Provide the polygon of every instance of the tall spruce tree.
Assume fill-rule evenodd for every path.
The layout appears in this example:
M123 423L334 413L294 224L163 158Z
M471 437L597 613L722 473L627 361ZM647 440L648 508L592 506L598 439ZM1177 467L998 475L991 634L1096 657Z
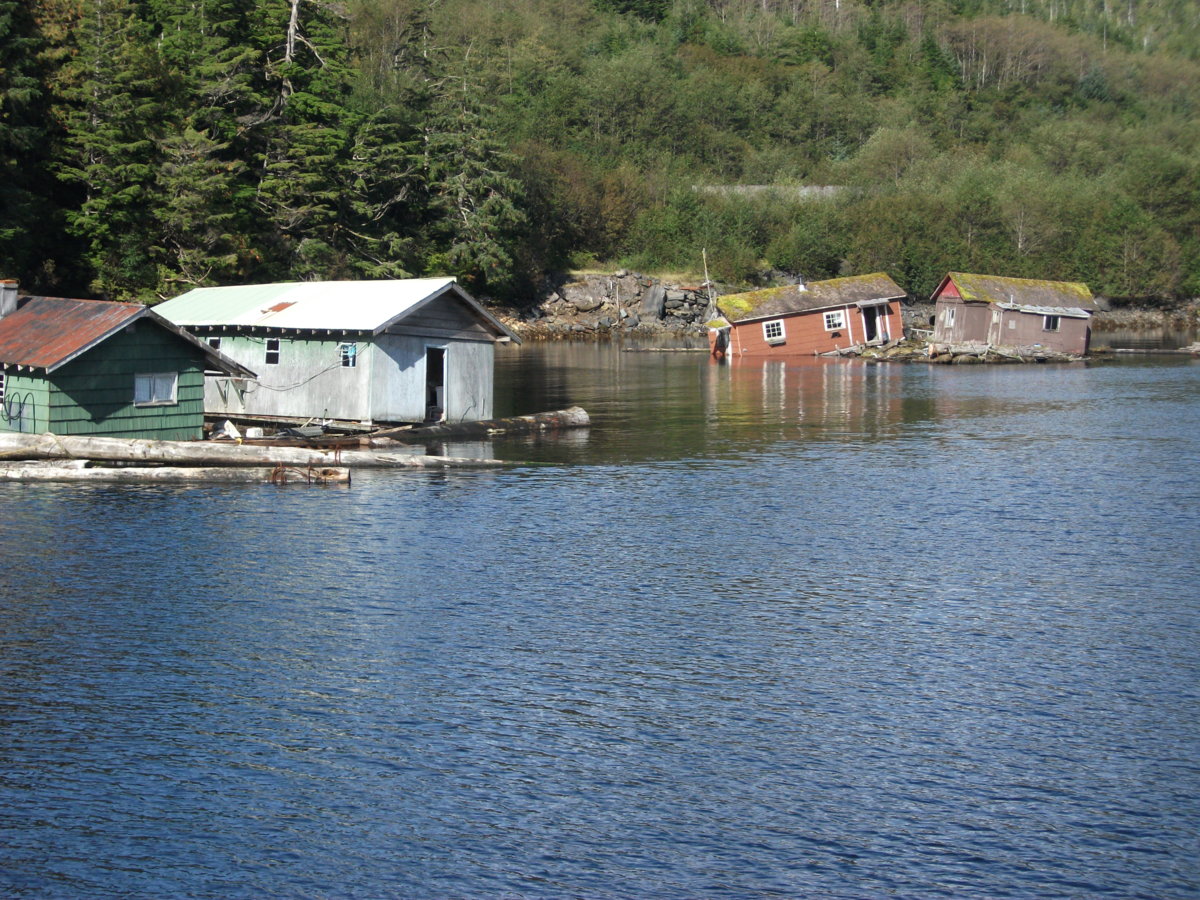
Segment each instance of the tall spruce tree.
M423 138L443 56L433 43L428 0L398 3L393 0L359 0L352 22L351 38L358 69L354 107L362 112L355 133L342 191L342 226L338 233L353 270L368 277L400 277L423 269L423 228L429 204Z
M80 206L68 212L69 227L85 242L85 260L91 269L91 291L109 299L151 299L156 273L151 249L156 240L156 182L164 124L167 74L148 27L131 0L86 0L75 36L76 55L65 68L67 83L63 93L67 100L65 157L59 176L82 189Z
M164 300L192 287L228 283L240 274L245 237L239 231L237 173L244 167L239 161L223 158L229 144L214 141L210 135L185 124L182 131L168 136L162 146L163 160L156 178L159 263L156 293Z
M526 219L519 208L521 184L513 175L518 158L504 148L489 126L479 85L467 74L445 78L426 136L426 162L433 209L437 214L431 235L436 251L427 261L430 268L458 275L476 290L503 292L510 290L520 277L514 252L518 231Z
M370 116L363 116L357 123L348 159L341 172L339 221L335 236L336 246L346 260L347 268L355 274L373 278L410 276L419 264L416 208L422 203L423 191L419 145L404 122L398 119L394 110L384 109Z
M270 276L309 279L345 276L350 268L338 239L340 190L357 120L346 104L352 87L345 20L334 4L308 0L264 0L257 8L252 35L260 59L254 90L257 109L243 117L255 179L254 199L260 221L259 245L274 262Z
M246 4L231 0L153 0L152 7L163 55L175 75L173 109L178 111L161 145L162 162L156 182L160 200L156 211L159 227L157 294L167 298L188 287L237 281L252 257L248 224L252 219L245 184L246 165L238 156L237 146L242 129L238 118L249 90L252 53L246 48Z
M39 179L29 177L31 169L41 169L39 145L45 141L46 130L42 120L43 92L35 64L39 42L32 12L25 0L0 0L0 180L6 186L0 194L0 274L16 275L31 265L39 219L44 215L34 187Z

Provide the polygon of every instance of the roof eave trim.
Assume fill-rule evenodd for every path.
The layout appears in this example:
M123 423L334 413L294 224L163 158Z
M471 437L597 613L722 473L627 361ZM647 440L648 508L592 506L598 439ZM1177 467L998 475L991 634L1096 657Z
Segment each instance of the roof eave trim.
M257 374L240 363L226 356L205 341L199 338L183 327L173 323L148 307L144 312L155 322L185 341L203 351L206 361L230 376L257 379Z

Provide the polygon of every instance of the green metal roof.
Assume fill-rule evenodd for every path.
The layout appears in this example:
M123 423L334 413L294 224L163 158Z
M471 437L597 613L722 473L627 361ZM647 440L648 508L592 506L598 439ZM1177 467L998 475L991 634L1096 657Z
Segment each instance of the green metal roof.
M450 294L467 307L501 339L513 339L513 335L494 317L458 286L452 277L376 281L347 281L303 282L199 288L156 306L154 311L184 328L223 327L288 331L310 331L376 333L443 294Z

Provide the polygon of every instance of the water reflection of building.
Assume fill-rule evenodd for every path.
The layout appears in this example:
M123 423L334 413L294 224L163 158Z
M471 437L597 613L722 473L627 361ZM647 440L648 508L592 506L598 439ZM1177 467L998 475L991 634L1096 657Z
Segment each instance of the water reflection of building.
M901 366L880 365L854 360L799 357L785 360L745 358L710 366L706 393L710 425L724 429L759 429L777 422L780 437L841 437L870 438L903 424L905 416Z

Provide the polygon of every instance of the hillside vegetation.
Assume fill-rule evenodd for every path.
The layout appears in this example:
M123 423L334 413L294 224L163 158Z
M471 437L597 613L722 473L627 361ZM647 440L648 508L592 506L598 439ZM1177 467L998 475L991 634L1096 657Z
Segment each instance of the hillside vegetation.
M884 269L914 295L927 295L947 269L1083 281L1111 297L1161 301L1200 294L1200 5L1180 0L453 0L0 0L0 160L5 188L0 204L0 273L41 292L155 301L201 284L453 273L479 295L521 299L551 270L586 265L699 271L704 250L713 279L748 284L772 269L814 278Z

